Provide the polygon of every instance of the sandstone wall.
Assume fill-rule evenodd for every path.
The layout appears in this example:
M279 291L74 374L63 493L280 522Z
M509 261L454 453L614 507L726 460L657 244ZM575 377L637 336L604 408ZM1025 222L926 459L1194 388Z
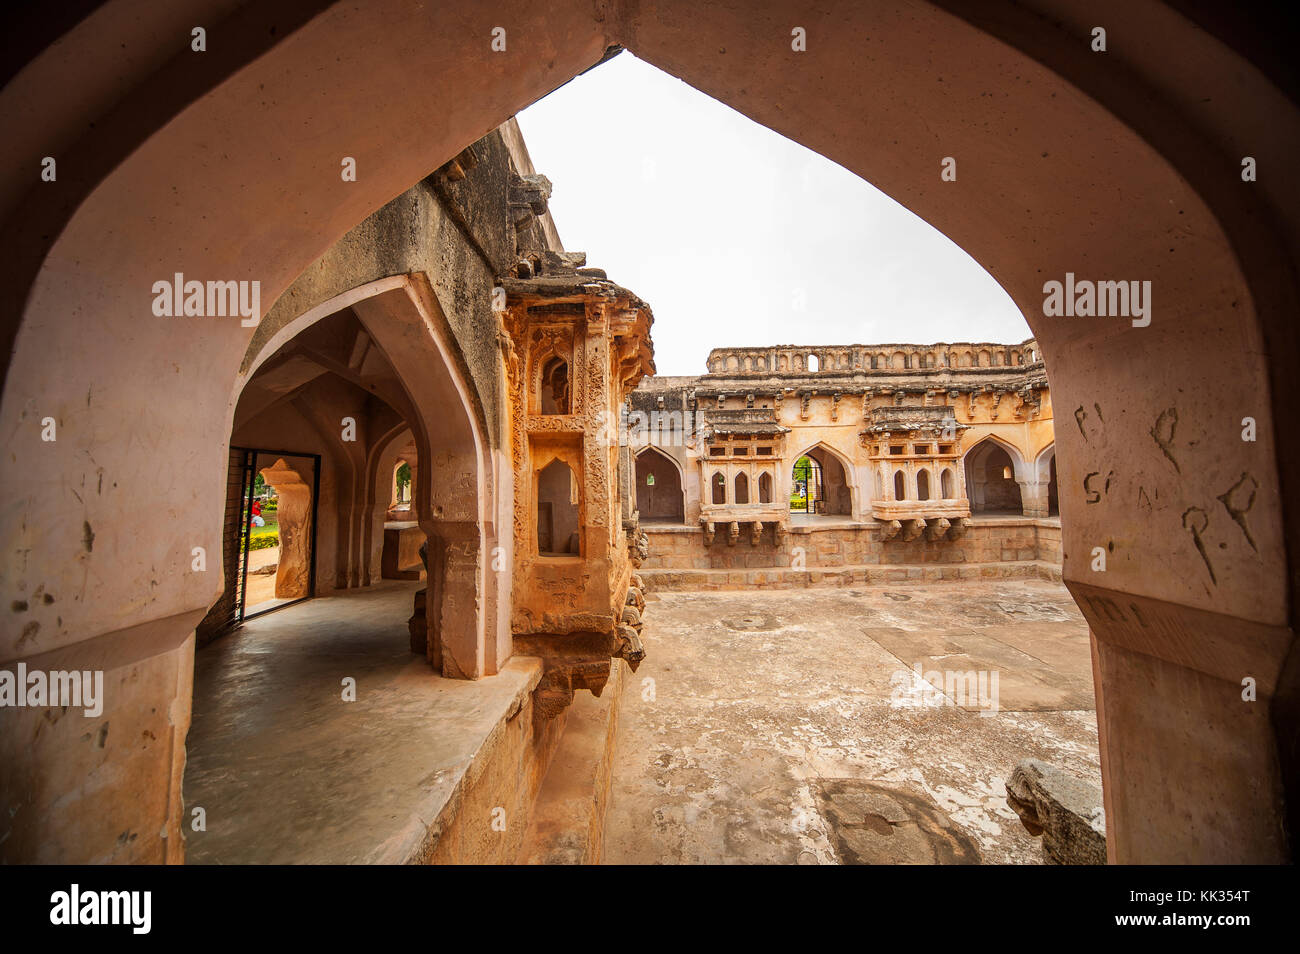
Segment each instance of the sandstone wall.
M768 531L757 546L751 545L746 533L731 547L720 532L711 546L705 546L701 527L646 527L651 551L640 572L651 589L736 588L760 585L797 586L821 583L994 578L1037 576L1060 580L1061 565L1061 527L1058 519L1008 518L978 520L960 540L882 541L878 526L794 527L779 548Z

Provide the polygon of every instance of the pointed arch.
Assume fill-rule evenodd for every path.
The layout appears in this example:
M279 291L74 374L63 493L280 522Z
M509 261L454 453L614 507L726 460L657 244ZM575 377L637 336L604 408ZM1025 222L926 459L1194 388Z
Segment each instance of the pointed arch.
M972 512L1023 513L1023 500L1020 482L1026 479L1027 466L1019 449L995 435L984 435L963 454L962 463L965 473L967 492Z
M1215 405L1272 407L1260 424L1284 436L1296 396L1267 382L1287 379L1286 323L1297 292L1283 238L1296 223L1291 205L1267 195L1242 199L1221 171L1227 147L1256 113L1245 107L1278 89L1263 71L1238 69L1263 43L1251 31L1207 30L1177 4L1157 3L1140 11L1153 38L1195 47L1208 83L1241 74L1233 90L1201 109L1128 108L1135 94L1178 89L1179 57L1131 58L1128 82L1101 80L1053 52L1072 42L1069 21L971 12L958 18L943 4L914 4L908 18L881 18L839 7L820 14L836 23L826 35L850 64L834 95L803 97L807 108L792 116L788 73L753 68L775 49L740 5L720 8L706 31L684 29L696 12L689 4L612 4L594 19L587 5L540 11L517 26L553 53L520 70L485 69L488 44L459 44L423 7L396 5L383 17L356 17L347 5L306 5L253 47L195 84L177 82L186 68L164 55L148 81L104 83L87 50L97 26L88 17L59 38L66 55L32 57L14 83L45 90L72 61L78 81L61 85L105 90L76 152L87 160L67 202L16 200L6 225L15 255L8 272L6 405L12 410L33 401L71 406L86 394L187 459L218 464L219 423L186 418L188 408L220 407L220 383L212 380L243 344L176 324L154 345L136 336L139 290L172 255L202 275L259 275L266 301L279 297L333 239L490 127L622 45L867 178L943 229L998 276L1061 363L1058 372L1071 386L1132 394L1131 414L1111 425L1113 446L1145 446L1145 427L1177 390L1205 386ZM1293 511L1279 509L1300 478L1295 459L1264 446L1260 472L1263 575L1253 561L1221 567L1217 592L1202 594L1200 557L1159 534L1140 535L1127 569L1112 570L1110 586L1202 614L1276 626L1286 648L1296 604L1286 545L1297 533ZM1117 792L1116 859L1169 857L1171 844L1200 859L1284 856L1275 816L1280 791L1294 807L1300 796L1272 764L1268 728L1247 730L1262 780L1229 838L1182 840L1182 830L1121 821L1154 817L1171 790L1195 829L1218 812L1221 757L1238 740L1221 727L1202 744L1205 760L1160 757L1172 781L1159 793L1135 782ZM1034 318L1044 271L1055 275L1077 259L1087 248L1099 275L1136 263L1173 294L1187 321L1168 339L1162 381L1144 381L1131 366L1127 333L1091 343L1091 361L1070 365L1069 352L1084 350L1072 332ZM1021 169L1025 211L1001 201L997 188L971 190L961 203L912 187L923 122L947 122L962 145L1002 133L1010 153L1049 134L1063 137L1049 160ZM71 507L39 494L87 453L129 485L151 479L152 462L103 428L80 443L54 449L40 465L5 472L4 499L39 501L44 519ZM273 149L236 150L240 161L204 163L214 129L233 144L270 142L293 121L315 132L294 156L301 168L325 168L362 122L368 141L390 144L345 198L322 176L274 174L286 156ZM1010 62L1035 74L1013 101L988 108L961 94L926 99L925 109L897 110L896 97L870 95L897 76L922 75L937 49L962 52L965 90L1005 77ZM168 637L201 607L194 587L171 587L127 610L91 597L59 638L65 646L84 633L110 634L157 621ZM1207 641L1144 642L1163 663L1160 680L1170 691L1140 697L1144 717L1179 719L1171 701L1194 697L1187 643L1216 659ZM1119 675L1135 624L1108 619L1097 625L1097 652L1108 704L1123 707L1138 694ZM104 589L135 587L150 564L172 559L162 541L138 540L104 571ZM60 138L75 105L54 95L30 123L33 143ZM1202 440L1183 471L1189 496L1215 494L1212 444ZM105 224L126 211L156 226L95 253ZM1255 137L1264 158L1286 155L1295 110L1282 110L1281 121ZM458 108L430 137L403 135L411 114L426 114L453 97ZM362 107L340 109L335 85L362 71L375 82ZM179 512L195 507L198 495L179 477L162 477L156 495ZM851 46L874 28L895 55L874 63L851 59ZM1114 765L1151 755L1146 743L1116 731L1109 741ZM75 553L78 521L47 519L51 549ZM1107 181L1093 220L1068 231L1078 196ZM1173 257L1162 246L1174 222L1205 239ZM278 80L277 95L255 112L234 108L264 81ZM347 54L356 68L331 78L300 67ZM55 359L49 336L93 314L95 334L63 334ZM443 66L428 84L409 84L410 71L433 57ZM87 261L100 282L62 281L72 261ZM129 502L116 517L128 526L147 516L146 502ZM135 341L112 361L95 361L105 342ZM15 507L6 518L5 539L35 512ZM273 16L248 5L231 19L248 25ZM148 390L137 383L174 360L182 374L155 377ZM167 167L188 178L192 188L166 189ZM1135 513L1117 505L1101 525L1119 525ZM1129 220L1150 226L1110 241ZM178 652L160 637L150 637L151 652ZM1279 738L1295 721L1279 706ZM1066 577L1083 583L1088 574L1067 562ZM717 36L728 36L729 57L716 57ZM1226 11L1208 22L1245 26ZM237 249L214 238L249 236ZM1101 136L1113 149L1079 148ZM1063 89L1081 89L1085 95L1047 99ZM1243 302L1232 322L1222 302ZM299 224L314 215L308 240ZM1125 172L1145 167L1141 182Z
M1054 440L1044 446L1033 458L1032 471L1039 479L1045 479L1047 472L1051 465L1056 453L1056 444Z
M749 486L749 479L746 473L742 471L736 474L734 479L733 500L734 504L748 504L750 501Z
M675 458L654 445L648 445L635 455L636 506L642 522L681 522L685 516L684 470Z
M820 466L824 510L819 512L842 515L851 515L858 512L859 498L855 480L855 471L851 458L824 441L817 441L789 459L796 461L807 455Z
M997 434L990 433L983 435L965 449L963 456L963 461L983 445L990 442L1005 450L1017 469L1018 473L1026 467L1026 455L1014 444Z
M930 471L926 468L922 467L917 471L916 478L916 487L917 491L916 498L919 501L927 501L931 499L931 478Z
M1059 516L1059 489L1056 448L1055 440L1043 448L1034 460L1032 467L1032 471L1037 481L1046 484L1046 512L1048 517Z
M262 364L307 327L349 306L396 372L403 389L411 428L420 462L412 492L417 520L430 542L430 566L439 568L432 586L438 597L427 611L430 659L440 658L443 674L474 678L495 670L498 660L509 654L508 637L499 631L507 616L498 612L502 600L509 600L509 583L487 566L496 538L494 472L488 454L479 405L456 340L424 275L386 277L346 290L287 321L248 355L232 390L228 414L231 420L242 388Z

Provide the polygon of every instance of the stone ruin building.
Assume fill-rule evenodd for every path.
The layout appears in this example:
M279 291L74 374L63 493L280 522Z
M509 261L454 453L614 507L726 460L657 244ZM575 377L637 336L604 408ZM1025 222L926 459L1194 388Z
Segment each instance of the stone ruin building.
M512 632L516 651L542 657L548 665L536 696L541 714L555 715L572 701L574 689L587 689L599 696L610 676L611 657L625 659L634 671L644 654L639 635L645 602L636 568L645 552L634 503L628 495L631 457L612 423L637 382L654 371L649 307L632 293L608 281L603 270L582 267L585 258L545 249L529 253L503 285L507 296L500 340L506 356L511 458L515 483Z
M632 460L617 427L619 409L653 365L650 306L562 245L548 210L551 183L535 170L513 119L475 143L351 230L284 291L258 325L243 353L231 401L224 474L196 485L195 504L222 517L197 539L212 556L220 591L205 613L176 621L195 633L182 654L197 652L200 693L206 658L248 619L289 620L303 601L378 588L388 581L422 581L406 608L410 650L427 659L431 672L453 680L504 679L511 698L467 744L477 770L514 760L532 781L436 804L438 824L386 860L489 860L461 847L464 835L445 831L491 802L526 816L578 690L595 697L643 658L639 565L648 551L630 493ZM128 783L101 804L103 817L163 820L160 839L124 845L86 815L52 831L34 810L16 821L3 850L6 860L182 860L185 842L180 825L185 786L219 813L224 802L202 786L207 767L237 756L232 739L191 734L184 787L185 726L155 707L135 717L148 737L172 741L180 755L147 746L132 756L140 771L172 772L176 782L166 802L139 802ZM263 584L248 519L252 490L263 483L275 492L279 544ZM522 848L522 826L508 839L498 839L492 860L512 860ZM349 639L350 622L326 623L334 638ZM96 516L93 531L104 548L107 533ZM28 759L6 749L6 765ZM195 667L188 657L176 660L182 673ZM130 666L110 678L133 681ZM255 850L255 830L239 851ZM22 771L5 782L24 785Z
M661 586L706 587L905 578L907 570L887 568L901 563L929 579L1035 574L1059 579L1061 551L1052 403L1041 352L1033 339L1014 345L959 343L713 349L708 358L708 373L695 378L647 378L629 399L623 424L636 458L636 503L650 540L647 578Z
M45 705L0 708L0 862L181 862L229 831L269 852L290 836L202 792L201 781L272 747L244 713L266 693L281 693L298 725L331 710L304 688L355 678L360 697L387 699L386 716L349 753L352 778L381 770L402 801L380 805L393 828L329 823L329 799L295 778L294 816L347 860L511 860L520 856L543 776L565 728L599 712L638 653L636 627L646 574L830 574L961 574L963 567L1055 562L1090 630L1109 860L1122 863L1275 863L1293 860L1300 823L1299 456L1295 440L1300 205L1288 175L1300 136L1300 89L1275 20L1231 4L1150 3L1107 7L1108 51L1091 51L1092 7L1033 0L1014 5L831 1L799 11L809 49L790 49L788 5L618 1L512 7L508 46L495 49L479 5L285 3L161 5L147 17L126 0L103 0L13 28L0 109L16 131L0 162L4 350L0 668L103 673L106 709L96 717ZM772 349L735 349L698 381L643 392L706 416L695 446L641 452L636 466L593 416L648 372L647 308L566 254L511 116L622 48L869 181L965 248L1017 304L1051 365L1051 395L1033 382L1035 364L935 355L933 368L856 348ZM280 481L300 534L286 534L284 574L232 571L249 548L227 531L258 475ZM1044 284L1071 276L1152 283L1150 321L1044 314ZM212 695L213 679L255 587L281 608L255 622L314 619L248 663L243 684ZM150 290L179 274L199 284L259 283L255 328L224 312L158 317ZM373 657L326 652L369 626L414 622L415 669L377 691L365 679ZM824 506L807 516L787 513L796 454L816 461ZM1051 528L1051 469L1040 466L1054 439L1062 526ZM228 41L198 55L187 44L197 23ZM317 607L382 606L384 612L319 620ZM537 384L570 414L527 411ZM190 820L195 806L224 821L201 838ZM513 821L498 838L489 819L497 806ZM804 569L784 565L801 533ZM982 533L981 519L1030 522ZM1006 472L971 455L1007 453ZM940 179L944 156L960 164L956 180ZM415 751L435 759L407 779ZM781 457L766 475L752 460Z

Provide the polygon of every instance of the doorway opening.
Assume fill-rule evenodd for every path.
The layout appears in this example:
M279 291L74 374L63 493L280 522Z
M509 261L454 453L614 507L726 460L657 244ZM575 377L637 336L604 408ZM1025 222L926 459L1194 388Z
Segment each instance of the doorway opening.
M792 489L790 501L791 512L812 513L821 512L823 496L822 487L822 470L819 462L808 455L797 458L792 470Z
M1021 488L1016 479L1016 464L1008 450L994 440L985 438L967 453L965 462L967 486L972 513L1023 515Z
M682 480L676 464L664 453L653 447L647 447L636 456L636 505L642 521L648 523L683 523L685 513Z
M315 454L237 447L232 448L232 466L238 464L240 494L239 521L228 521L227 533L233 535L227 546L236 553L237 564L237 591L232 622L236 624L315 596L317 510L319 498L320 456Z

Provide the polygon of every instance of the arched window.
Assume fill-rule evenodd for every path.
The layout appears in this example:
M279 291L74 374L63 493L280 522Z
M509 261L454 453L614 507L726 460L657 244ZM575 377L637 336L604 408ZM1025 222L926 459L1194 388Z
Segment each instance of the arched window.
M568 364L561 358L557 356L549 359L543 367L540 385L539 404L541 415L564 415L570 413L570 390Z
M578 555L580 551L579 504L579 485L569 465L557 459L550 462L538 475L537 533L538 553L545 556L566 555Z
M390 503L390 509L409 509L412 502L412 471L408 462L401 458L394 466L392 499Z
M930 483L929 472L925 470L920 470L917 475L917 499L922 501L930 499Z
M749 504L749 497L748 478L743 472L737 474L735 479L734 498L734 503L739 504Z
M955 499L956 492L954 472L950 469L944 469L941 475L941 487L942 497L945 501Z
M896 470L894 477L894 494L896 500L907 500L905 475L902 470Z
M820 364L818 356L814 354L809 354L807 358L807 368L809 372L817 372L820 368Z
M767 472L763 472L759 477L759 503L771 503L773 500L773 479L771 474Z
M726 478L724 474L720 472L715 474L712 483L712 503L717 505L726 503Z

